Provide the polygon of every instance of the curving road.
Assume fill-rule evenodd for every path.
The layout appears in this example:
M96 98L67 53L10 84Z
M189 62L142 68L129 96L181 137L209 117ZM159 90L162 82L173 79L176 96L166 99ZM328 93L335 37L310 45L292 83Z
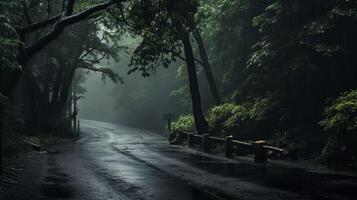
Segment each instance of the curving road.
M165 136L147 131L114 124L86 120L82 120L82 138L75 142L51 147L47 153L38 153L17 166L15 170L19 171L16 184L10 184L5 187L8 194L6 198L11 200L64 199L104 200L110 199L157 200L178 200L265 199L354 199L357 195L357 177L317 173L294 168L281 167L273 165L259 165L245 161L222 159L205 155L180 147L168 145Z

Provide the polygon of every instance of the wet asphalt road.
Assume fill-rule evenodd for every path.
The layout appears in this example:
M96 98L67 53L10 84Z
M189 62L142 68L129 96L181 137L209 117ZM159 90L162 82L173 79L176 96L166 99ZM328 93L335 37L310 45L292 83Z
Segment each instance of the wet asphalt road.
M356 199L357 193L357 178L347 176L315 173L292 168L288 168L268 165L258 165L242 161L212 158L180 147L167 145L167 137L151 132L119 125L93 121L81 120L82 136L80 140L73 143L58 145L48 150L48 153L36 154L26 161L18 165L15 170L19 171L17 184L9 184L6 188L8 195L6 199L16 200L51 199L66 199L101 200L113 199L154 200L200 200L243 199L309 199L313 200L336 199Z

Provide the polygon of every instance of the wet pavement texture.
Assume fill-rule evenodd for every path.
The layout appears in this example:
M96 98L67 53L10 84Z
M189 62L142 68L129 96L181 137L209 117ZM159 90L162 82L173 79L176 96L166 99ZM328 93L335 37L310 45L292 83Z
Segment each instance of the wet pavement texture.
M74 199L97 200L101 199L168 200L215 200L248 199L309 199L313 200L336 199L355 199L357 195L357 177L317 173L292 168L233 161L221 160L209 157L175 146L168 145L166 136L142 130L114 124L85 120L81 120L82 132L81 139L73 143L58 145L49 149L47 153L37 154L22 163L17 167L26 169L19 172L17 183L6 185L6 199L16 200L49 199Z

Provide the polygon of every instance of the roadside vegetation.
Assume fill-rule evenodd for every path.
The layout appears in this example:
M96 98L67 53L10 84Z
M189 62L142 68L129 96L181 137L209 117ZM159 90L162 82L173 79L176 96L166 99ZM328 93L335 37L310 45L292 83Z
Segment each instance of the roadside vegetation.
M256 140L263 139L272 144L298 153L301 158L315 159L324 163L339 167L356 166L356 99L356 37L355 39L357 18L356 2L332 0L328 1L285 1L279 0L265 1L221 0L219 1L202 1L198 8L196 20L202 32L209 58L217 83L223 103L217 106L211 104L209 108L205 109L205 115L209 125L210 134L221 136L232 135L239 140ZM183 114L173 125L173 134L182 131L195 132L190 114Z
M0 0L0 17L0 112L1 148L5 155L17 155L28 150L22 146L24 139L35 144L44 143L53 136L65 138L78 136L78 101L83 98L86 90L83 86L87 73L94 72L115 83L125 83L115 67L129 47L123 42L129 38L136 40L125 70L125 74L139 73L144 77L154 76L159 68L173 68L177 79L171 97L176 99L169 109L176 113L177 119L173 124L173 138L180 131L196 132L200 134L208 133L221 137L232 135L237 139L250 141L263 139L272 144L297 152L302 158L317 159L325 163L343 167L353 166L356 162L357 92L357 38L357 2L346 0L304 1L282 0L186 0L179 1L163 0L92 0L65 0L61 1L47 0ZM138 113L134 121L145 125L149 121L139 119L150 118L151 111L164 104L157 88L148 84L135 90L128 88L116 97L121 104ZM162 76L165 84L170 82L171 77Z

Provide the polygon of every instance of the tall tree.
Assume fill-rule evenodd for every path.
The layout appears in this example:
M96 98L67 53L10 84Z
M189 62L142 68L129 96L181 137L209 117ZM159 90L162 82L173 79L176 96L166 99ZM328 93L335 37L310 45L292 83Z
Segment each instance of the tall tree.
M200 56L201 60L201 64L204 69L205 75L207 80L209 84L210 89L213 96L216 104L219 105L221 102L220 96L218 91L216 82L214 77L213 74L211 66L203 40L201 36L201 34L198 28L194 28L192 29L193 35L194 37L198 46Z
M115 4L119 6L123 2L120 0L109 0L105 2L95 1L96 3L83 8L83 5L89 4L81 2L77 3L73 0L68 1L64 0L62 2L49 0L29 1L15 1L1 0L1 4L0 9L2 14L0 16L0 42L1 46L0 51L1 55L0 82L0 92L1 98L0 103L2 104L4 94L10 97L23 72L28 72L30 75L32 70L27 67L32 58L60 35L66 27L75 24L92 16L110 7ZM44 8L46 10L44 15L39 15L31 16L32 10L40 10ZM64 5L67 1L67 8L58 10L53 9L54 4L60 4ZM2 125L4 112L3 105L0 105L0 125ZM0 145L2 141L2 134L0 134ZM2 133L2 126L0 126L0 133ZM0 161L1 164L1 156Z
M41 19L37 22L33 22L30 15L28 6L25 2L22 6L23 13L17 13L18 16L24 16L24 20L20 20L16 25L17 26L16 31L19 36L21 43L18 56L17 55L18 64L25 68L32 57L54 40L63 32L65 28L69 26L79 22L92 16L95 14L104 10L115 4L119 6L122 2L122 0L109 0L105 2L95 4L74 13L75 1L70 0L67 4L64 15L62 15L63 10L59 11L56 15L49 17L51 15L45 15L49 18ZM17 83L21 75L21 70L17 70L7 74L10 79L7 85L6 90L11 92ZM33 33L48 29L48 30L44 35L34 39L33 41L28 41L27 38ZM49 6L45 8L48 12L52 12ZM63 0L63 5L67 1ZM26 22L25 24L22 22Z
M197 10L197 1L182 1L178 2L170 1L152 0L150 1L139 1L133 2L128 6L129 12L129 18L134 26L132 29L133 33L139 35L142 39L141 43L135 51L131 63L136 66L131 71L140 70L146 76L159 65L166 67L177 58L181 56L182 46L184 52L185 58L184 58L187 68L192 104L192 108L197 132L201 134L208 132L208 124L203 114L196 70L195 59L193 55L192 46L189 36L191 31L190 26L193 22L194 15Z
M182 25L182 24L177 23L176 26L180 38L183 45L185 57L185 63L186 61L189 82L190 90L192 101L192 107L195 124L197 132L200 134L208 133L208 124L205 118L203 113L202 108L201 98L199 90L197 75L194 57L192 49L192 47L189 36L189 32L185 31L183 26Z
M66 124L65 119L65 109L69 99L69 95L74 75L78 68L102 73L103 76L108 76L112 81L116 82L120 81L119 75L109 68L94 66L105 58L111 58L117 61L117 54L120 50L117 41L112 40L113 44L106 44L104 40L109 38L108 33L99 29L97 24L90 20L88 21L83 21L69 28L57 39L50 44L36 56L32 60L24 74L26 98L25 106L27 110L26 114L27 118L28 126L46 131L59 130ZM101 34L101 39L97 36Z
M19 39L15 29L13 25L17 18L13 15L12 11L19 8L19 2L17 1L1 0L0 3L0 56L0 116L0 176L2 173L2 153L3 131L3 125L5 108L4 104L9 101L10 92L9 88L13 83L13 77L9 76L9 74L13 74L14 71L18 72L20 69L16 61L17 46L19 45Z

